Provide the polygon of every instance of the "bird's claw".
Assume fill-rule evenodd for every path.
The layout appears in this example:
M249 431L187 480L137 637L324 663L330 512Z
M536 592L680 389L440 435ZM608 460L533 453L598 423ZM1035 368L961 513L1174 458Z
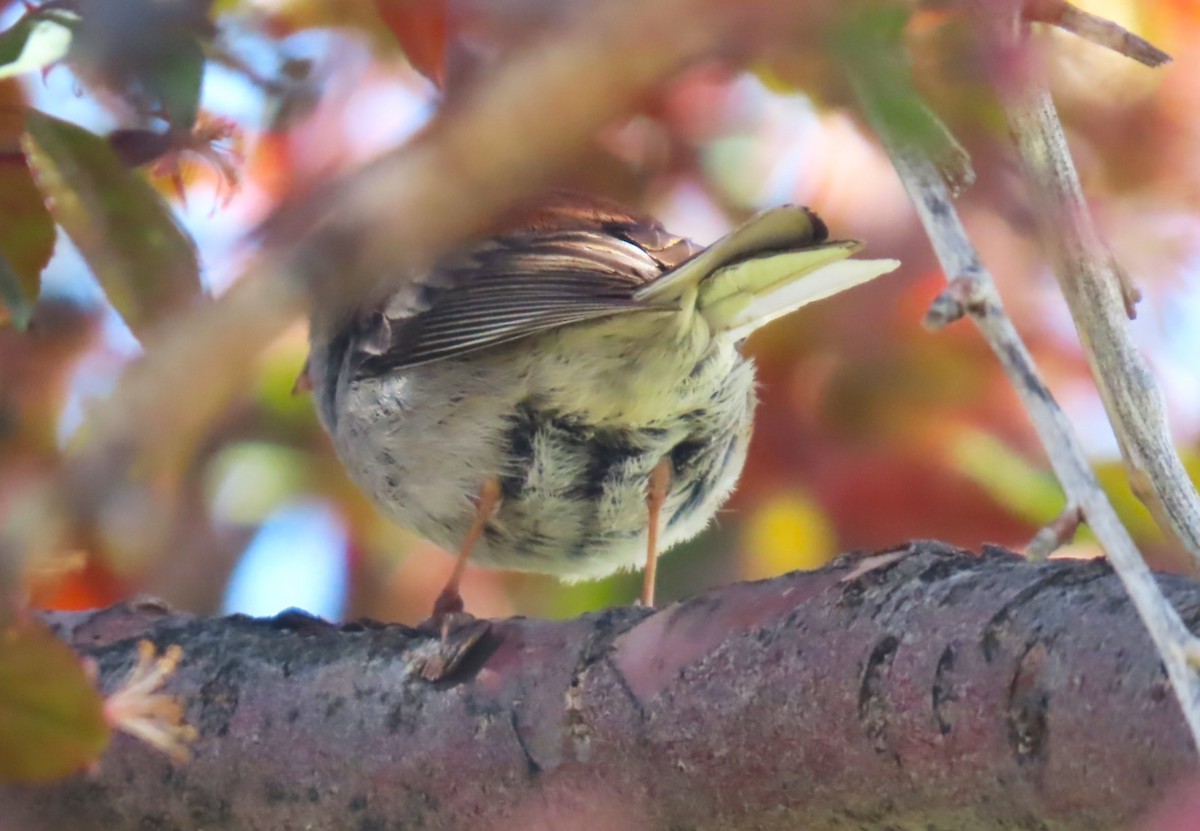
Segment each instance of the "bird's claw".
M490 621L477 618L463 611L440 611L435 607L434 615L416 627L417 632L426 637L412 649L409 661L411 670L427 681L434 682L443 680L456 671L491 627Z

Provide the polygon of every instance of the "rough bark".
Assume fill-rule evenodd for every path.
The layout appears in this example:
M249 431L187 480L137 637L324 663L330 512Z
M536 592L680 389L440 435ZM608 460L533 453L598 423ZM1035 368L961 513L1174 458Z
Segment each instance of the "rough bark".
M327 624L295 613L272 619L199 619L144 605L52 618L62 636L97 660L110 686L129 669L139 637L185 647L184 661L171 683L200 734L191 764L178 766L132 740L119 738L97 772L46 787L0 787L0 826L27 829L660 829L1112 829L1129 827L1173 782L1194 770L1196 759L1160 663L1119 582L1104 561L1032 563L998 550L977 556L935 543L919 542L886 554L843 558L826 569L726 587L658 611L622 608L567 621L501 620L453 678L432 685L409 670L428 640L403 626ZM1200 618L1200 584L1162 576L1163 589L1193 629Z

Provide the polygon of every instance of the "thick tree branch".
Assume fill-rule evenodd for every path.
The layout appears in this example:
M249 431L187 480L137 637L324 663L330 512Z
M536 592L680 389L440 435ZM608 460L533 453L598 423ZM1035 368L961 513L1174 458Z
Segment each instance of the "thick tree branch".
M496 622L485 648L457 677L435 685L418 680L409 668L423 641L403 626L336 627L295 614L272 620L203 620L135 606L53 618L63 636L99 662L107 683L124 676L141 637L184 646L184 663L170 682L200 732L192 763L180 767L133 740L119 739L97 773L46 787L0 787L0 814L6 826L27 829L320 829L418 827L429 829L907 828L960 830L1026 827L1099 830L1125 828L1197 761L1159 662L1116 577L1105 562L1054 561L1035 565L998 551L979 558L932 542L758 583L730 586L660 611L619 609L558 623L517 619ZM1162 587L1191 622L1200 617L1200 586L1181 578L1161 578Z

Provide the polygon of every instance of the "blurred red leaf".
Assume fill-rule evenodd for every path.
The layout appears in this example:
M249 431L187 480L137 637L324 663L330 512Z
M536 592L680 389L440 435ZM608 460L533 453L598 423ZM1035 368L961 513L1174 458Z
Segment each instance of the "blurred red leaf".
M182 203L186 204L186 187L207 169L215 175L217 205L225 206L235 193L241 180L240 131L235 123L228 119L213 117L201 112L191 130L171 130L160 132L142 129L117 129L107 136L108 143L127 167L139 167L153 163L149 171L152 177L166 180Z
M380 17L393 34L413 67L439 88L443 88L445 77L445 58L446 44L450 27L446 0L374 0Z
M32 604L38 608L70 611L103 608L129 596L131 589L119 580L99 557L93 556L88 558L83 568L60 576L55 580L30 586Z

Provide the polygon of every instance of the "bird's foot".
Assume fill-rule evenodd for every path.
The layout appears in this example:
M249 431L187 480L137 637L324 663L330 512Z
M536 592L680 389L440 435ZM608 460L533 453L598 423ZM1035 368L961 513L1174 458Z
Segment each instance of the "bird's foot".
M464 610L461 598L456 592L443 591L438 598L431 616L416 627L418 632L428 638L414 649L411 668L424 679L431 682L445 679L457 669L491 627L490 621L477 618Z

